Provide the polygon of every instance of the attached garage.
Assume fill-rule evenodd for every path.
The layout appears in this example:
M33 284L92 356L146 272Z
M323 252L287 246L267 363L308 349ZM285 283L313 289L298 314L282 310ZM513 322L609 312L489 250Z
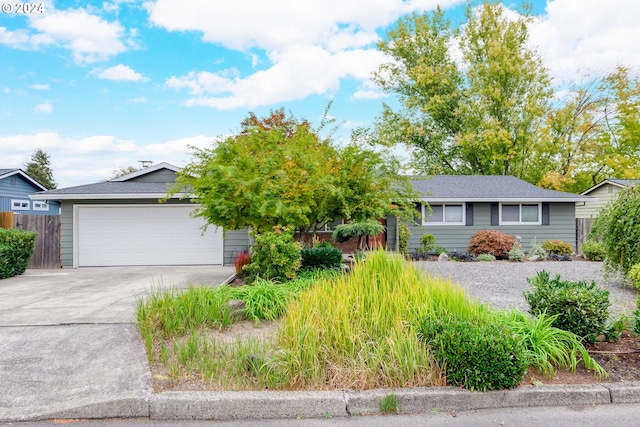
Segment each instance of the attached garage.
M190 217L194 206L183 205L76 205L74 214L76 259L78 267L97 266L152 265L192 265L223 264L223 247L222 232L211 226L202 234L203 219Z
M198 207L181 193L167 197L167 193L174 182L180 169L167 163L160 163L107 181L41 192L31 196L32 200L61 201L60 263L64 267L73 267L169 265L228 265L233 263L238 253L249 246L249 238L246 230L227 230L223 237L223 231L211 225L203 235L204 219L190 215Z

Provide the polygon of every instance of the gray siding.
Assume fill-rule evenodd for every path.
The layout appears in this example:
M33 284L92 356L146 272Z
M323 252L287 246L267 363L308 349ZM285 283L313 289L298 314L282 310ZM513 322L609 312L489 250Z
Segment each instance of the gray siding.
M237 255L241 250L249 248L249 237L247 228L242 230L226 230L224 234L224 265L233 264Z
M127 181L132 182L144 182L167 183L176 181L177 174L171 170L162 168L156 171L145 174L131 179Z
M386 222L386 238L387 246L388 250L396 251L398 250L397 239L397 225L398 219L394 216L388 216Z
M575 223L575 203L550 203L550 225L509 225L491 226L490 215L490 203L474 203L474 226L463 225L449 226L428 226L410 225L411 234L408 251L413 252L419 247L421 236L426 233L432 233L436 238L436 245L443 247L450 251L466 252L472 235L478 231L486 229L494 229L512 235L521 236L524 249L528 251L534 238L540 243L545 240L558 239L571 244L575 247L576 242ZM389 249L395 248L395 234L387 233Z
M157 201L152 199L128 199L126 200L78 200L70 201L66 200L62 202L61 217L61 265L64 267L73 267L73 205L110 204L157 204ZM249 247L249 238L246 230L239 230L237 231L226 231L223 240L224 264L232 264L235 259L235 255L242 249ZM185 204L190 202L172 199L166 202L168 204Z

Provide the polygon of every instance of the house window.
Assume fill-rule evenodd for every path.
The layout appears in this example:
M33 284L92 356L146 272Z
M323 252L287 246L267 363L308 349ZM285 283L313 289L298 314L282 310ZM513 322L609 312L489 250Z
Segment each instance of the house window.
M331 222L327 223L322 227L317 231L319 232L333 232L338 225L344 224L344 220L338 220Z
M30 208L30 201L28 200L12 199L11 202L11 209L14 210L29 210Z
M49 205L45 202L34 201L33 204L33 210L38 211L48 211L49 209Z
M464 225L464 204L429 204L431 211L431 213L426 205L422 205L422 225Z
M501 204L500 209L500 224L503 225L515 224L536 225L541 225L541 203L535 204Z

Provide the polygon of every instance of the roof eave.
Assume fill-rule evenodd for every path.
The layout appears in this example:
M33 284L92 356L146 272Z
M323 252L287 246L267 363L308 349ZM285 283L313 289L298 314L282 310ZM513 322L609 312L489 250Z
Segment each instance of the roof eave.
M33 200L103 200L126 199L160 199L167 198L167 193L123 193L93 194L73 194L71 193L63 194L39 193L28 196ZM179 199L189 195L185 193L176 193L176 194L169 196L170 199Z
M460 203L467 202L465 203L476 202L484 203L497 202L516 202L521 203L532 202L536 203L545 202L543 203L551 202L576 203L590 201L596 201L597 198L589 196L554 198L545 197L541 198L504 197L478 198L464 198L456 197L454 198L425 196L420 199L429 202L456 202Z

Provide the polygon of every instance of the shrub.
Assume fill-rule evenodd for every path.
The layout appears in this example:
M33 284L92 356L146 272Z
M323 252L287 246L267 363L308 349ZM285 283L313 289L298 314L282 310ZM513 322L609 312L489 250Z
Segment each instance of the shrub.
M311 248L305 248L301 250L301 268L306 270L340 268L342 261L342 251L341 249L330 246L318 246Z
M446 253L448 252L446 248L442 247L438 246L440 247L436 247L435 250L436 255L441 255L442 253Z
M595 241L591 240L586 240L581 246L581 251L585 258L594 261L603 261L606 255L606 251L604 245L600 242Z
M485 253L477 256L477 260L480 261L489 262L494 261L496 260L495 256L489 253Z
M448 384L463 386L468 389L484 391L498 389L513 389L521 383L528 364L525 349L521 338L507 327L496 323L485 324L477 321L464 320L453 317L438 318L427 316L417 332L431 350L434 358L445 367Z
M37 233L33 231L14 229L4 229L0 228L0 279L7 278L23 274L27 267L34 250Z
M435 248L435 243L436 239L434 235L429 233L426 233L421 236L420 243L419 252L424 253L426 254Z
M536 238L534 238L531 243L531 248L530 255L535 256L537 256L542 260L546 259L548 255L546 250L537 242Z
M472 254L477 256L482 253L491 253L498 259L508 259L508 253L515 243L515 237L496 230L482 230L477 232L472 236L468 250Z
M258 276L264 279L270 280L283 281L295 278L301 264L300 244L294 240L293 233L288 230L282 230L276 227L273 232L266 232L256 235L251 255L251 263L245 266L244 270L251 280Z
M463 253L459 253L454 251L455 252L452 252L448 253L449 258L456 261L465 262L473 262L477 261L477 258L472 254L467 252Z
M573 252L573 248L571 244L560 240L548 240L543 242L541 246L548 252L553 254L564 255L571 255Z
M399 252L404 256L408 255L409 238L410 240L411 232L409 227L404 221L398 221L398 228L399 226L398 234L399 232L398 239L399 237L398 248Z
M244 249L239 252L234 262L235 269L236 275L241 276L245 275L244 268L246 265L250 264L251 260L251 256L248 250Z
M608 204L599 214L595 221L590 236L602 242L606 250L605 265L608 270L620 269L626 275L633 265L640 263L640 214L640 185L636 185L620 191L615 199Z
M640 290L640 263L633 265L630 269L627 275L631 287Z
M597 336L603 332L608 317L609 301L609 291L598 288L595 282L588 283L584 281L563 281L558 274L551 280L548 272L543 270L535 277L527 279L533 288L532 292L524 292L524 296L530 307L529 312L536 316L545 313L551 316L557 316L553 323L555 327L572 332L580 337L584 338L589 342L595 342Z
M525 255L519 244L515 243L509 252L508 255L510 261L519 262L523 261Z

